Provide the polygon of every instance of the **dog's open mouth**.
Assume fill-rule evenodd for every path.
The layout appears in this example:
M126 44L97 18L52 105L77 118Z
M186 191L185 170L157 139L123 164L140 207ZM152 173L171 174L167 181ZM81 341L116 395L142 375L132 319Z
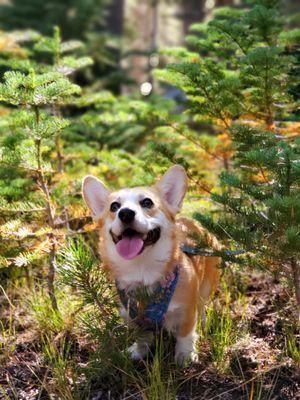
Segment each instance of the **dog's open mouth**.
M126 228L121 235L117 236L111 231L110 232L113 240L116 245L116 248L120 256L124 258L129 260L134 258L138 255L141 254L145 247L154 244L159 240L160 236L160 229L161 228L157 227L144 234L140 233L135 230L131 228Z

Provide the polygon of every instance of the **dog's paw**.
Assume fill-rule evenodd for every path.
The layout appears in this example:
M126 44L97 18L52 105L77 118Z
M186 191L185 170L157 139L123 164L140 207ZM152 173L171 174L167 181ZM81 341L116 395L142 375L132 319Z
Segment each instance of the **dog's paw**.
M190 362L198 362L199 360L198 354L194 352L188 352L176 351L175 354L175 363L180 366L183 366L185 363Z
M146 345L135 342L135 343L128 348L128 352L132 360L141 360L145 358L148 353L148 346Z
M197 339L197 335L195 331L192 331L191 333L183 337L179 336L178 335L175 350L175 362L181 366L188 361L190 361L194 362L198 361L198 356L196 352L195 351L195 344Z

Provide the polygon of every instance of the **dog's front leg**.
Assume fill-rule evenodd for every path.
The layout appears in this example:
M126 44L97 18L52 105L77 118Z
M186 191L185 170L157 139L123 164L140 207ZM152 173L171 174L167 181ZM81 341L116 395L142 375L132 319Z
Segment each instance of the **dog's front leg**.
M130 355L133 360L140 360L144 359L149 352L149 350L153 340L153 334L152 332L148 332L143 334L137 339L135 343L128 348L128 351Z
M197 321L197 311L191 320L186 321L180 325L176 337L175 358L175 362L180 365L183 365L185 361L189 360L193 361L197 361L198 359L197 353L195 351L195 347L198 336L196 331Z

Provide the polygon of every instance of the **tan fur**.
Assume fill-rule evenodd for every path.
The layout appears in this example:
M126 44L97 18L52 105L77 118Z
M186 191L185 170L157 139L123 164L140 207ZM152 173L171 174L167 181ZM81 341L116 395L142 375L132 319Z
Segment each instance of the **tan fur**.
M174 294L173 301L177 303L182 304L186 311L183 318L180 322L179 329L181 336L187 336L190 332L198 318L198 315L202 313L204 305L213 294L217 287L219 281L220 273L219 267L220 263L220 257L189 256L182 253L178 262L181 267L181 278ZM206 231L196 221L186 218L179 218L177 221L177 226L179 230L178 236L181 237L181 242L191 245L195 244L189 235L196 234L205 239L210 248L217 250L220 246L215 238Z
M176 265L180 266L179 280L165 317L165 328L174 333L177 338L176 357L178 363L192 355L196 338L196 326L199 316L203 317L205 304L213 294L217 287L220 275L219 267L220 263L220 257L187 256L180 249L180 244L185 243L192 246L196 244L193 235L198 234L210 249L221 249L215 237L211 235L196 221L183 217L175 220L176 211L172 211L162 194L157 185L150 187L139 187L131 189L125 189L115 192L110 192L106 200L106 204L99 220L100 238L99 247L104 266L109 270L113 279L117 279L125 285L136 285L149 283L150 286L166 275L168 271L172 271ZM154 203L154 208L142 210L145 218L164 218L165 224L162 231L162 236L159 240L160 247L165 241L166 247L170 249L167 255L154 253L159 245L154 244L150 250L144 251L145 255L139 256L148 269L144 275L143 266L135 273L137 266L132 267L130 262L125 262L122 268L111 256L114 246L108 228L114 221L116 215L109 211L110 204L114 201L120 201L129 198L138 199L150 196ZM131 350L137 354L141 353L146 354L147 343L143 342L136 342ZM151 281L151 262L158 262L157 266L153 265L153 269L157 274L157 278ZM164 256L164 261L160 266L158 258ZM186 187L182 188L182 198L184 195ZM148 257L154 257L153 261ZM178 173L182 173L181 168Z

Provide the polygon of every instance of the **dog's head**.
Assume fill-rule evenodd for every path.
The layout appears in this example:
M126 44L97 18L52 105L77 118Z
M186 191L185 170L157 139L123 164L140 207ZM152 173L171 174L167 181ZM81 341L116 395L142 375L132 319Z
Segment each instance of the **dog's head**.
M175 227L175 216L181 207L187 186L187 177L185 171L181 166L175 165L167 171L163 177L152 187L139 187L122 189L118 191L111 191L105 187L103 183L95 177L91 176L85 177L83 183L83 196L92 213L94 220L98 221L101 230L100 234L105 243L106 254L112 263L125 262L142 262L145 257L159 257L162 251L170 252L172 239Z

